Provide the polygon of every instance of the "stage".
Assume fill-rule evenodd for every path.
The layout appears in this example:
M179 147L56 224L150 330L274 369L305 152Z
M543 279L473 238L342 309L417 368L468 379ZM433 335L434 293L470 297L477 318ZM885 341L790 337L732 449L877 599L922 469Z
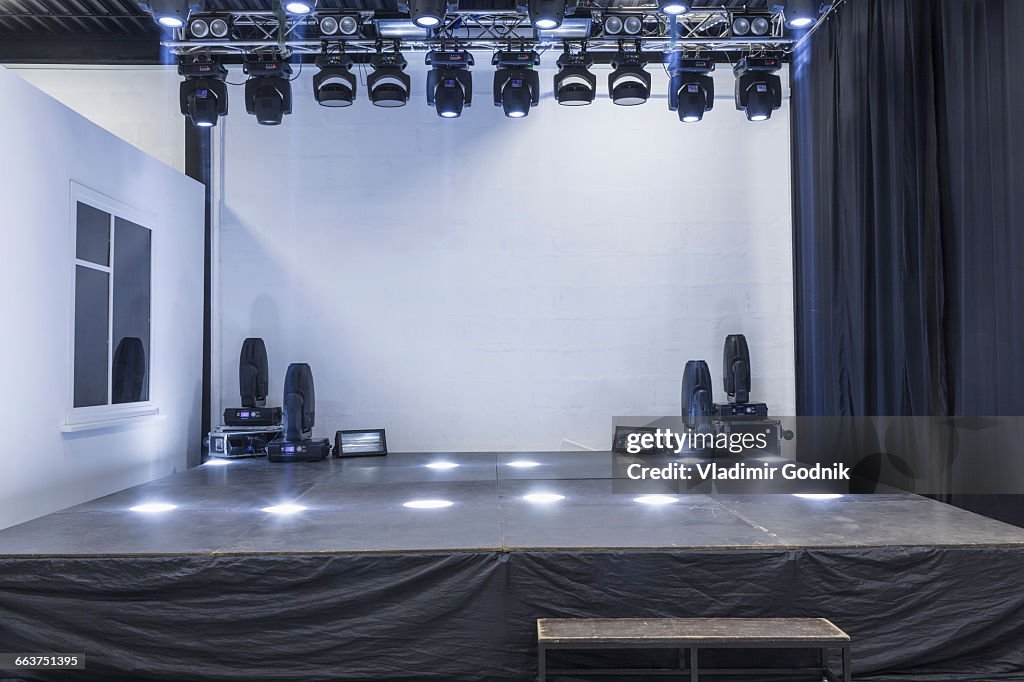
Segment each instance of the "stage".
M609 453L409 454L297 464L273 464L261 459L209 464L0 531L0 650L12 652L73 652L86 654L86 671L19 674L27 679L468 680L529 680L535 675L535 619L542 617L793 617L827 617L852 636L855 680L1024 680L1024 531L924 498L907 495L847 496L827 501L784 495L679 495L674 503L657 506L637 503L633 494L615 493ZM171 512L130 512L134 505L176 504ZM405 503L426 500L451 501L445 508L408 508ZM286 516L262 510L292 503L307 509ZM536 492L565 496L556 502L527 501ZM429 468L440 461L458 467Z

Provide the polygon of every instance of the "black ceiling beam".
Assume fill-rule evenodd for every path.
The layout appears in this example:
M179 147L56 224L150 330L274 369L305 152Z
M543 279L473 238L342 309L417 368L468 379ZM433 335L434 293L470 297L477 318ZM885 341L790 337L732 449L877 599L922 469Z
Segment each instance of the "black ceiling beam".
M160 44L159 34L128 36L55 36L12 37L0 34L0 64L85 64L108 65L136 65L149 64L176 63L176 58L169 54L165 55Z

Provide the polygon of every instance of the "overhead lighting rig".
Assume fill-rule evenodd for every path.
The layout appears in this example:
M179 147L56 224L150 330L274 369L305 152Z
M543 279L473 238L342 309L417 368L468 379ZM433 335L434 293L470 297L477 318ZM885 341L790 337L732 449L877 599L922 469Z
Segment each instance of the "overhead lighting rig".
M528 16L532 25L537 29L544 30L552 30L561 26L566 14L575 14L576 1L574 0L568 6L566 0L528 0L524 2L520 0L517 4L517 11Z
M219 118L228 114L228 95L226 82L227 70L224 66L205 59L197 59L190 62L179 62L178 73L185 78L180 85L179 96L181 113L187 117L198 127L211 127L216 125Z
M316 64L320 69L313 79L313 88L315 99L322 106L336 108L351 106L356 97L357 86L355 74L352 73L353 61L351 57L343 52L325 53L318 57Z
M819 0L788 0L783 4L776 4L774 8L775 12L784 12L786 23L789 28L800 30L809 28L816 23L823 12L831 6L831 2L824 3Z
M447 0L399 0L399 10L408 13L412 22L423 29L434 29L440 26L444 21L449 8Z
M187 24L192 13L202 11L204 3L199 0L149 0L145 2L140 2L139 6L145 11L149 12L153 18L160 26L170 29L181 29Z
M425 64L432 67L427 76L426 91L427 103L435 108L441 118L456 118L462 115L463 108L472 105L472 73L467 69L476 63L472 54L465 50L457 49L444 49L429 51L425 57Z
M322 37L332 37L345 38L357 35L359 32L360 23L358 15L345 14L341 15L328 14L320 16L318 26Z
M705 112L712 110L714 103L714 81L710 75L715 67L715 61L705 57L686 57L677 51L667 55L666 66L670 76L668 96L670 111L677 111L681 122L700 122Z
M292 92L289 77L292 73L291 66L278 55L267 58L260 58L244 62L243 69L249 77L245 84L245 101L247 113L256 117L258 123L262 125L278 125L282 123L284 115L292 114Z
M651 88L651 76L645 69L646 60L638 40L634 50L627 50L622 46L611 62L613 71L608 77L609 96L615 104L625 106L633 106L645 103L650 96Z
M506 116L512 118L522 118L528 116L530 108L539 105L540 94L539 75L534 69L540 62L539 55L533 51L503 51L493 54L492 64L498 67L495 73L493 89L495 106L501 106Z
M554 77L554 91L556 100L560 105L573 106L590 105L596 96L597 84L597 77L589 70L593 63L593 58L587 55L585 45L581 47L580 52L574 54L570 52L568 43L566 43L563 54L557 59L558 72Z
M394 52L386 53L380 51L371 58L370 63L373 70L367 77L367 88L370 100L375 106L391 108L403 106L408 102L410 96L411 82L410 76L404 72L407 62L404 56L399 52L397 43Z
M212 16L194 16L189 24L189 33L193 38L200 39L223 40L228 38L231 28L228 17Z
M735 99L736 109L745 112L749 121L765 121L771 117L772 112L781 108L782 96L781 78L776 73L781 67L780 58L773 56L746 56L734 67L735 83Z

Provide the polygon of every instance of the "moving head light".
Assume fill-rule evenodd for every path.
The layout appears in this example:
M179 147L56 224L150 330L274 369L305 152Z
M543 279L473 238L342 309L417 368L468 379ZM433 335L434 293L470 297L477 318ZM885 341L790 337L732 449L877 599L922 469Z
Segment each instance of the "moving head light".
M593 59L584 53L572 54L567 51L557 59L558 72L554 77L554 91L557 102L562 105L571 106L578 106L591 104L596 96L597 77L588 70L593 64Z
M539 74L532 68L540 63L539 55L534 51L502 51L494 54L492 64L499 67L495 72L493 89L495 106L501 106L507 117L518 118L527 116L531 107L538 106L540 97Z
M769 119L773 111L781 108L782 98L781 78L775 73L781 68L780 60L776 57L752 57L748 56L741 59L733 69L736 78L735 101L737 110L744 111L749 121L763 121Z
M713 389L710 370L705 360L689 360L685 365L682 379L681 396L681 414L683 421L689 428L704 431L709 428L708 419L713 414Z
M645 103L650 96L651 88L651 76L644 68L646 60L638 48L636 51L625 51L621 50L613 57L611 64L613 71L608 77L609 96L615 104L626 106L633 106Z
M703 119L704 112L712 110L714 103L714 80L709 74L715 69L715 62L708 58L686 58L677 52L668 55L667 67L670 74L669 89L669 109L677 112L681 122L697 122Z
M203 2L196 0L150 0L146 2L138 2L141 9L150 13L155 21L162 27L173 29L184 28L192 12L201 12L203 8Z
M455 118L461 115L463 108L472 104L472 74L467 68L474 65L473 55L465 50L432 50L425 56L425 64L434 67L427 73L426 86L427 104L434 106L439 116L446 118Z
M179 63L178 73L186 79L180 84L179 95L181 113L190 119L197 127L211 127L216 125L219 117L228 115L228 93L226 83L227 69L222 65L207 61L194 61L190 63Z
M749 349L744 335L740 334L727 335L724 343L723 360L723 373L725 390L731 403L744 404L749 402L751 377Z
M291 84L288 78L292 72L291 65L279 57L268 61L255 61L243 63L243 70L250 76L245 85L245 100L247 113L256 116L258 123L262 125L281 125L284 115L292 114L292 97Z
M351 106L356 96L356 76L352 73L353 59L345 54L323 54L317 57L316 64L320 69L313 79L313 88L316 101L322 106L335 108Z
M371 58L370 64L374 70L367 77L367 88L370 100L374 105L382 107L398 107L403 106L408 102L410 95L411 79L404 71L407 65L407 61L401 53L397 51L393 53L378 53Z

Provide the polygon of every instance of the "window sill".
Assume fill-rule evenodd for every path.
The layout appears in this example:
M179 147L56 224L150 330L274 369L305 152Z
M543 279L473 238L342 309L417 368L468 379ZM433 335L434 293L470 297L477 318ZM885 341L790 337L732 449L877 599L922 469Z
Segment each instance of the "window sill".
M166 415L154 410L152 412L121 417L78 423L66 423L61 425L61 433L77 433L100 430L112 430L142 427L166 419Z

